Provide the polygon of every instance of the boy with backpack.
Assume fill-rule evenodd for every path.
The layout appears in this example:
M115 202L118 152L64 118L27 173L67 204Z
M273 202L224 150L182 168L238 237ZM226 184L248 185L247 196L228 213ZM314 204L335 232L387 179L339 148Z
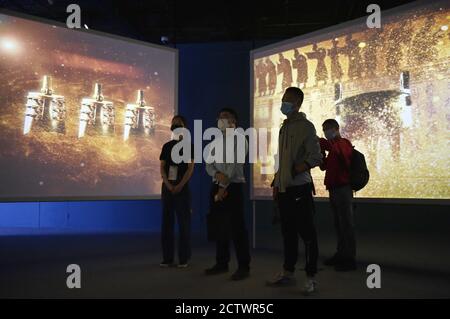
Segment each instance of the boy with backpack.
M337 251L334 256L326 260L323 264L334 267L336 271L350 271L356 269L356 248L354 227L353 212L352 165L353 156L355 151L350 141L340 136L339 125L337 121L333 119L326 119L322 125L323 131L326 139L322 138L319 140L323 157L323 162L320 166L321 170L326 170L324 181L326 188L329 192L330 202L334 217L334 222L337 235Z

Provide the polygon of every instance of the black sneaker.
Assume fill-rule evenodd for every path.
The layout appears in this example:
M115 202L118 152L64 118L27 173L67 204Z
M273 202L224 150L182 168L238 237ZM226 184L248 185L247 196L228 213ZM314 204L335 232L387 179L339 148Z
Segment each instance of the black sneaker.
M245 279L249 277L250 273L248 269L242 269L240 268L234 272L231 277L231 280L236 281L244 280Z
M216 275L226 273L228 272L228 265L217 265L217 264L212 267L205 270L205 275Z
M334 266L338 264L339 264L340 260L339 256L336 254L334 255L333 256L329 258L324 261L324 265L329 266Z
M334 266L335 271L342 272L353 271L357 269L356 262L352 261L353 262L343 262L339 263Z

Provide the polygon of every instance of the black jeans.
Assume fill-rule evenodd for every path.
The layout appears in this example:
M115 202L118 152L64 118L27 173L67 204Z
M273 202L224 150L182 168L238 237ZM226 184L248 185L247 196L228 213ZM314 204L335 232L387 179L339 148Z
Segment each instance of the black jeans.
M317 272L318 247L316 230L314 222L314 203L312 193L312 184L304 184L306 185L288 187L284 193L278 193L278 201L284 248L284 269L293 273L298 257L298 244L300 236L304 243L305 249L305 255L306 261L305 270L308 276L314 276Z
M330 202L334 217L334 221L337 237L337 256L345 262L354 262L356 257L356 246L353 215L353 195L351 187L350 185L334 188L329 190L330 198Z
M217 194L218 186L213 184L210 195L210 214L222 214L228 220L222 224L227 228L228 238L220 238L216 239L216 264L220 266L228 266L230 259L230 241L233 242L238 263L239 268L245 270L249 270L250 257L248 231L247 231L244 214L243 192L242 183L232 183L227 188L228 194L222 202L214 202L214 195Z
M163 260L170 263L174 261L175 247L175 215L177 220L179 229L178 250L179 263L183 264L188 262L191 256L190 238L191 208L191 204L190 193L188 189L185 189L181 192L174 195L163 188L162 195L162 221L161 238L163 254Z

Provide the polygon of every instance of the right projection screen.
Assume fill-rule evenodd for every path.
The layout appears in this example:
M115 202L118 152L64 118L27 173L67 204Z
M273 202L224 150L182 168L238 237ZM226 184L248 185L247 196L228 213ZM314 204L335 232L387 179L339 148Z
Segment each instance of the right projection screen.
M357 193L357 197L374 198L430 199L450 199L450 169L449 146L450 114L449 110L450 92L450 35L448 28L450 21L450 10L448 1L436 1L423 4L397 8L391 11L381 13L381 29L371 29L366 26L366 18L252 51L251 55L252 95L252 121L255 129L266 128L273 131L268 137L269 155L275 155L278 145L278 131L284 119L280 107L283 91L290 86L300 87L306 95L301 109L315 125L318 136L323 136L321 125L325 119L334 118L339 122L342 136L348 138L356 148L365 154L371 177L368 185ZM254 199L270 198L273 174L266 174L274 164L274 160L255 163L252 167L252 194ZM318 167L312 173L318 196L328 196L323 183L324 173Z

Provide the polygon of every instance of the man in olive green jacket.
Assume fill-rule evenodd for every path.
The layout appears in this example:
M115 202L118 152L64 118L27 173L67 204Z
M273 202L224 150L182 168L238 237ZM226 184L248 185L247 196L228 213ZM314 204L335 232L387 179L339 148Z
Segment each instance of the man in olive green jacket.
M318 245L314 221L313 183L310 171L313 167L320 165L322 161L322 156L319 143L314 125L307 119L305 114L299 111L303 101L304 94L299 88L291 87L285 90L282 100L281 111L287 117L280 130L278 149L278 168L273 183L273 198L277 202L280 212L280 218L282 230L284 251L284 260L283 271L275 276L268 284L278 286L292 283L298 256L298 236L304 241L306 262L305 270L307 275L307 279L304 288L304 292L309 294L315 291L316 287L315 275L317 271Z

